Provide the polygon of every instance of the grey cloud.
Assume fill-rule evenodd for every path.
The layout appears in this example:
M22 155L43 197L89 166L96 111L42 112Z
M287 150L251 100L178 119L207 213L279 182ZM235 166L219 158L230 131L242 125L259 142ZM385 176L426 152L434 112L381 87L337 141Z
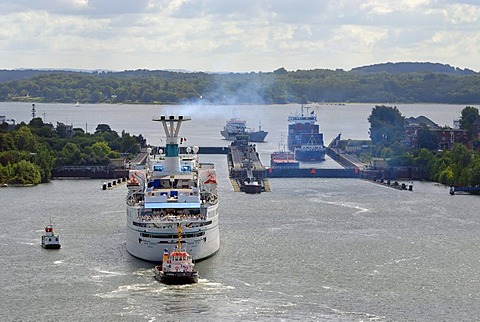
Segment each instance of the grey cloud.
M148 11L150 2L149 0L12 0L0 0L0 13L9 13L31 11L43 11L56 14L83 15L89 16L90 15L101 15L126 14L143 13Z

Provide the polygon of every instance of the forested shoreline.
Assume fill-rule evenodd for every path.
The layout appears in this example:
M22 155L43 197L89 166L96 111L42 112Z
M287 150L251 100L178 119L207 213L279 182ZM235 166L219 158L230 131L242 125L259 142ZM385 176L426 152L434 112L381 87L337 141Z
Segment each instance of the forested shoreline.
M32 119L28 124L22 123L16 125L14 130L8 130L5 122L0 128L0 185L29 185L50 182L54 168L61 166L102 166L109 165L113 159L133 157L140 151L140 147L145 146L146 142L142 135L136 136L123 131L120 135L106 124L99 124L94 133L86 133L80 128L69 129L64 123L58 123L55 127L51 124L43 122L41 118L37 117Z
M356 69L350 71L321 69L290 71L280 68L272 72L229 73L182 72L141 70L117 72L98 71L92 72L59 71L51 72L26 72L15 76L7 74L0 83L0 101L54 102L65 103L76 103L181 104L280 104L306 102L350 102L371 103L378 102L401 103L420 103L480 104L480 75L472 71L453 72L437 72L433 69L429 71L405 72L388 72L393 68L388 65L382 68Z

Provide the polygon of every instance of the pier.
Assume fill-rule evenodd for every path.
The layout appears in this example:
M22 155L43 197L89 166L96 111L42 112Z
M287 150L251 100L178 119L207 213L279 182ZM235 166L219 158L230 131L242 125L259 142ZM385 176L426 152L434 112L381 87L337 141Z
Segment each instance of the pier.
M455 195L457 193L471 194L475 195L479 195L480 193L480 187L478 186L450 186L449 191L449 192L451 195Z
M264 183L267 181L265 168L260 161L255 145L249 144L248 136L240 135L230 145L227 158L229 169L229 176L235 191L242 191L248 193L257 193L270 191L270 185Z
M340 149L336 148L338 140L340 140L340 134L326 147L326 154L332 159L345 168L320 168L316 167L308 168L268 168L266 176L270 178L306 178L310 177L319 178L360 178L366 166L362 161L355 157L345 153Z

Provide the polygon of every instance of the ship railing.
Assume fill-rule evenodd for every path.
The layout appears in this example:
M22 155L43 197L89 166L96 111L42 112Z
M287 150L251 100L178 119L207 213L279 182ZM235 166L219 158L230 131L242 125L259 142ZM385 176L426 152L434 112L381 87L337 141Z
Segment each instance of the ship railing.
M155 212L150 212L148 213L138 213L137 219L144 222L160 222L164 223L171 222L177 222L182 221L189 222L202 221L206 220L206 216L201 214L175 214L172 212L161 212L163 213Z

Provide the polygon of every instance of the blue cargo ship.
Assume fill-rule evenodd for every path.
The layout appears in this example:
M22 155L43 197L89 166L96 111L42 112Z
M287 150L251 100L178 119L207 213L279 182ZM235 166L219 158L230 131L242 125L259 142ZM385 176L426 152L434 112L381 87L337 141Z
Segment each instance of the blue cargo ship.
M308 112L309 107L301 105L301 114L297 113L288 117L288 149L293 152L297 161L321 161L325 160L326 150L323 139L323 133L320 132L317 122L317 117L314 111ZM303 113L305 109L307 113Z

